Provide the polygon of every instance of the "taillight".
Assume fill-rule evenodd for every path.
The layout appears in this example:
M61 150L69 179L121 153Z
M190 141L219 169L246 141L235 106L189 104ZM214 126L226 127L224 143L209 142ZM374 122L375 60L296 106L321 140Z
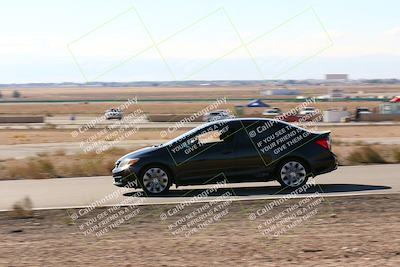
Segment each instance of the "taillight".
M319 145L329 150L330 150L331 146L330 144L330 140L329 137L324 137L326 138L319 139L315 142Z

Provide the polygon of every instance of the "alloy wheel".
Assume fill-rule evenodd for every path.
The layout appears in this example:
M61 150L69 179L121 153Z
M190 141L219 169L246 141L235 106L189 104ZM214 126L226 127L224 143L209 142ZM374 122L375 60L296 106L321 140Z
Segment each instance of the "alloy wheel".
M285 164L282 167L280 172L280 176L283 183L287 186L292 187L296 187L302 184L305 180L307 176L306 174L307 174L305 167L300 163L296 161L290 161Z
M168 176L166 172L160 168L156 167L154 167L149 169L144 173L143 180L143 185L149 193L156 194L163 192L168 186L169 180Z

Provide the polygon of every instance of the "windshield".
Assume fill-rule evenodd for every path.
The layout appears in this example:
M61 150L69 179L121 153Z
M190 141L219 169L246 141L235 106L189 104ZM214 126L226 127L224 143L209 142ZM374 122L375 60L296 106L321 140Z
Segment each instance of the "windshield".
M215 122L213 123L209 123L203 124L194 128L191 130L171 140L164 144L164 146L167 146L172 144L180 140L182 140L193 134L198 131L199 131L204 128L209 127L211 125L215 124Z

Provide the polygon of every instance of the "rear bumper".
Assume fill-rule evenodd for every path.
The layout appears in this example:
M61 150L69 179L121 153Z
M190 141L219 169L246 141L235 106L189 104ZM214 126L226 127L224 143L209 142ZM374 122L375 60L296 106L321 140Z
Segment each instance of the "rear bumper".
M319 160L314 164L312 174L313 172L313 176L315 176L330 172L336 170L338 167L338 163L336 155L332 153L329 153L332 155L329 155L329 156Z

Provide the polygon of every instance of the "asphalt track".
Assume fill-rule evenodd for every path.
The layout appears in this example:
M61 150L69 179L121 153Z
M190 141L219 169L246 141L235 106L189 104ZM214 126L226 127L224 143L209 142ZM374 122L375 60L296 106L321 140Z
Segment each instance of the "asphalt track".
M78 208L100 203L102 206L117 205L122 203L146 205L153 204L165 204L180 203L193 200L198 195L214 185L172 188L169 195L156 197L138 196L143 191L124 188L118 188L112 185L112 178L107 176L90 177L32 180L14 180L0 181L0 210L10 210L14 203L26 197L30 198L35 209L68 208ZM318 191L325 197L373 194L389 194L400 193L400 164L386 164L382 165L353 166L339 167L336 171L316 177L315 180L316 184L311 186L304 195L299 193L299 197L307 196ZM273 199L283 197L289 192L281 190L276 182L228 184L206 197L195 201L208 201L216 199L227 191L232 193L232 200Z

